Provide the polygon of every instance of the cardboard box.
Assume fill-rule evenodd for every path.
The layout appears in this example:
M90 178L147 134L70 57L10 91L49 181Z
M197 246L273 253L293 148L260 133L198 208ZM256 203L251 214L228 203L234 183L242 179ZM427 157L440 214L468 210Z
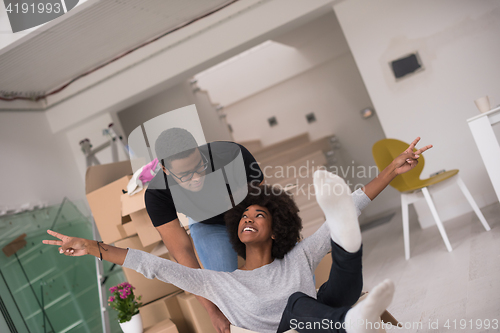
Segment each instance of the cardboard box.
M131 166L130 161L124 161L120 162L93 166L87 168L86 174L85 183L86 195L96 190L121 178L127 175L132 175L132 170Z
M146 188L143 190L131 196L127 194L122 194L120 199L121 201L121 213L123 217L129 216L136 231L144 247L162 240L161 236L154 227L150 218L146 210L144 197Z
M117 226L117 227L120 232L120 234L124 234L128 237L132 236L137 235L137 231L134 224L133 225L132 221L130 217L123 217L122 220L122 225Z
M123 194L122 190L126 190L128 183L132 176L132 171L130 161L125 161L121 162L92 166L87 169L86 176L86 191L87 199L101 237L104 242L110 244L118 240L138 234L145 247L161 240L161 237L154 227L145 209L144 195L145 189L134 195ZM183 214L178 213L179 220L183 226L188 226L188 218Z
M179 333L179 332L176 326L171 320L167 319L155 325L144 330L144 333Z
M116 241L127 237L127 232L122 228L118 227L128 220L122 220L120 196L123 188L125 190L131 176L125 176L94 191L87 194L87 199L100 235L104 243L110 244Z
M145 208L141 210L130 214L131 219L143 246L147 246L162 241L161 235L159 233L153 225L151 220Z
M123 267L123 271L126 277L128 282L136 288L135 293L142 296L141 301L145 304L151 302L180 290L180 289L173 285L161 281L157 279L148 279L141 274L133 270ZM157 247L158 243L152 244L146 247L142 246L138 236L135 236L115 242L116 246L124 248L131 248L141 250L149 253ZM161 258L170 259L168 253L160 256Z
M120 199L121 201L121 212L123 217L125 218L129 217L132 222L134 230L138 235L143 245L147 246L161 240L161 236L157 231L147 213L144 197L146 189L145 187L143 190L131 196L127 194L122 194ZM178 218L182 226L188 226L188 219L184 214L178 213Z
M207 312L203 306L199 302L193 294L182 293L177 296L178 301L184 317L186 321L189 331L193 333L217 333L212 325L211 320Z
M135 293L142 296L141 301L147 303L155 300L159 298L173 293L180 289L174 286L174 285L163 282L156 279L147 279L141 274L131 269L123 268L124 273L128 282L136 288Z
M136 193L132 195L127 194L121 194L122 210L122 215L125 216L137 211L139 211L146 208L145 203L144 197L146 188L143 188L141 191Z
M132 236L115 242L114 245L121 248L130 248L150 253L154 251L158 246L160 242L155 243L148 246L143 246L142 243L137 235ZM169 255L168 257L168 252L165 252L160 254L156 253L155 254L155 255L159 256L163 258L170 259Z
M169 317L176 325L180 331L181 332L187 332L189 331L187 323L179 303L178 300L177 295L176 295L172 297L165 297L164 301L169 312Z
M125 161L121 162L92 166L86 170L85 188L88 202L101 237L104 242L109 244L126 237L134 233L131 227L130 220L122 219L120 197L122 193L122 189L125 189L132 174L130 161Z
M140 311L143 322L143 327L147 328L152 327L162 322L166 319L170 319L174 323L177 328L177 330L184 333L188 331L187 325L180 307L176 297L176 294L172 294L153 302L146 305L140 308Z

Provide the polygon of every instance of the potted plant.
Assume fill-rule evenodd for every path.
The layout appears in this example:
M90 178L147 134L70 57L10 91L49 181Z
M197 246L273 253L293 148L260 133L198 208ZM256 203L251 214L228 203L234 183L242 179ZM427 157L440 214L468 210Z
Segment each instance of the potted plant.
M121 329L125 333L143 333L142 320L140 316L139 309L142 305L140 302L141 296L136 297L133 291L134 287L127 282L125 282L110 288L111 295L108 300L109 305L118 312L118 318Z

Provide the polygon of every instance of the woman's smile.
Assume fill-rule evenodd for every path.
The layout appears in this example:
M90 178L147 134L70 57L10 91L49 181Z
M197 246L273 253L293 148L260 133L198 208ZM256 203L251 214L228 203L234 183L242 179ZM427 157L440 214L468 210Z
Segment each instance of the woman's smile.
M267 208L257 205L250 206L244 211L240 220L239 228L240 240L244 243L249 243L266 241L271 239L272 235L272 219L270 214Z
M253 227L249 226L248 226L244 228L242 232L257 232L258 230Z

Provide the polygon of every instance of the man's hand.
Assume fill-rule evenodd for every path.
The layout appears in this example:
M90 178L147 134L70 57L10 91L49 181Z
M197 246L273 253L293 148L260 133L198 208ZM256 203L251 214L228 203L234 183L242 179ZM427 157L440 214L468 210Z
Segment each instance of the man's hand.
M418 159L422 153L429 149L433 147L432 145L428 145L415 151L414 150L416 145L419 141L421 137L417 137L404 152L394 159L392 163L394 168L395 173L398 175L405 173L414 168L418 163Z
M230 323L228 319L222 313L216 306L212 311L208 312L212 322L212 324L218 333L230 333Z

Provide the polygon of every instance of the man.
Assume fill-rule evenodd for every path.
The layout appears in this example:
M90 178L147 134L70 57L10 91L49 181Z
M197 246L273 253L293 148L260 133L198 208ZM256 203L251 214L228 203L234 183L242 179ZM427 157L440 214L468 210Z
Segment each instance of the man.
M224 213L242 200L246 194L247 183L255 181L259 184L263 181L263 175L255 159L246 148L233 142L213 142L199 147L191 133L184 129L172 128L161 133L155 144L155 152L164 172L159 172L151 182L145 194L145 201L148 214L172 257L180 264L194 268L200 268L188 235L179 222L177 212L188 215L191 236L198 255L204 268L219 271L234 271L237 267L237 255L230 244L224 221ZM205 299L198 297L198 299L207 310L214 326L218 332L229 332L229 323L216 306Z

